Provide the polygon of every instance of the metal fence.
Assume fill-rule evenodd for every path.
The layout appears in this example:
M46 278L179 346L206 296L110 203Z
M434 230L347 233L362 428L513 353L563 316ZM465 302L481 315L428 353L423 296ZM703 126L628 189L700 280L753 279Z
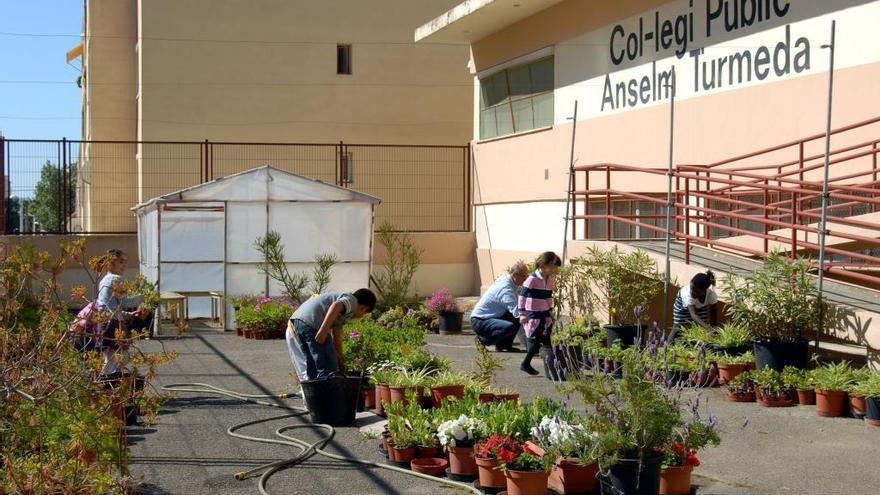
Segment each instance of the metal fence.
M399 231L469 231L471 227L470 151L468 146L339 144L194 142L148 142L0 139L0 233L132 233L136 230L132 207L151 198L260 166L266 165L377 196L383 201L377 210L377 223L388 221Z

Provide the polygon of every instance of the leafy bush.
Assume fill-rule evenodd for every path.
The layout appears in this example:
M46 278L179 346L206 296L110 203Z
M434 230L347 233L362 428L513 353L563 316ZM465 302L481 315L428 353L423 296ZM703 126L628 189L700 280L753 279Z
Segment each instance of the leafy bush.
M422 248L417 247L411 235L403 232L397 232L391 223L385 221L376 232L376 237L379 243L385 248L387 255L386 263L378 267L371 277L380 295L382 307L392 307L403 305L407 299L407 294L412 280L421 262Z
M663 291L663 283L654 261L644 251L638 250L624 255L615 245L611 250L604 251L596 247L590 248L583 262L588 266L587 275L590 283L598 289L598 297L604 307L608 310L610 324L643 324L647 318L649 303Z
M840 391L848 391L855 381L853 370L848 362L842 361L837 363L827 363L813 370L813 376L817 389L823 390Z
M755 363L755 356L752 351L748 351L738 356L733 356L727 355L717 357L717 364L731 365L744 364Z
M726 277L726 290L728 298L727 313L735 323L747 328L752 338L783 342L795 342L814 330L819 317L820 307L820 299L815 283L810 275L811 263L802 257L792 263L779 253L774 252L767 257L762 268L751 273L740 281L733 275Z
M345 325L341 334L344 359L350 369L361 371L374 364L385 361L402 362L406 355L420 349L424 346L426 333L423 328L411 325L394 328L390 328L380 325L370 315L359 319L351 321Z
M798 390L812 390L815 386L811 372L803 369L792 366L785 366L782 372L782 380L786 388L790 388Z
M871 397L880 398L880 371L871 371L867 378L861 382L855 387L854 391L866 397Z

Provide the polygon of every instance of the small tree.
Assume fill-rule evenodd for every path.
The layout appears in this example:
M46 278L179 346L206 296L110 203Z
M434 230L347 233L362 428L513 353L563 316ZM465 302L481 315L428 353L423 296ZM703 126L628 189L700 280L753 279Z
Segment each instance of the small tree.
M412 236L406 233L396 231L391 223L385 221L376 232L377 239L385 248L387 252L386 263L371 276L379 292L384 306L389 307L400 305L406 302L406 298L412 279L420 264L423 249L416 246Z
M48 161L42 167L39 181L35 184L34 198L29 205L28 212L33 215L45 231L57 232L62 230L63 224L67 219L65 215L69 215L73 212L75 205L76 164L70 164L69 180L67 186L67 205L64 209L62 195L62 176L60 167Z
M281 243L280 234L275 231L269 231L265 237L258 238L255 242L255 246L263 258L263 262L259 264L260 269L265 275L281 284L283 288L284 295L294 301L301 303L303 299L302 293L308 284L309 276L299 273L291 274L287 268L284 257L284 247Z
M614 247L606 252L596 247L591 247L585 259L588 269L589 279L598 292L598 298L609 313L609 323L619 325L641 325L648 315L648 306L656 296L661 293L663 285L661 277L657 270L655 262L643 251L639 250L626 254Z
M326 253L315 256L315 261L316 265L313 270L312 281L312 292L318 294L322 293L327 287L330 281L332 268L338 263L338 258L332 254Z

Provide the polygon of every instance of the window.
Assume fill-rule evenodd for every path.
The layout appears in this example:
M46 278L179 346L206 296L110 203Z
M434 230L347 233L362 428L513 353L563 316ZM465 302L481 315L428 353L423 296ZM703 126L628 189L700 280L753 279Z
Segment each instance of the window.
M348 75L352 74L351 67L351 45L337 45L337 74Z
M528 64L507 69L480 80L480 138L485 139L553 125L554 107L554 60L552 56Z

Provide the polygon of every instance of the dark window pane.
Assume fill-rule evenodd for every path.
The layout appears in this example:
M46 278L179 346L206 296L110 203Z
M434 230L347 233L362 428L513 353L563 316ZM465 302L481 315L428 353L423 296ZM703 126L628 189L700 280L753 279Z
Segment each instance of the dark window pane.
M346 75L351 74L351 45L337 45L337 74L344 74Z
M532 91L536 93L553 90L554 88L554 60L552 57L536 62L530 66L532 83Z

